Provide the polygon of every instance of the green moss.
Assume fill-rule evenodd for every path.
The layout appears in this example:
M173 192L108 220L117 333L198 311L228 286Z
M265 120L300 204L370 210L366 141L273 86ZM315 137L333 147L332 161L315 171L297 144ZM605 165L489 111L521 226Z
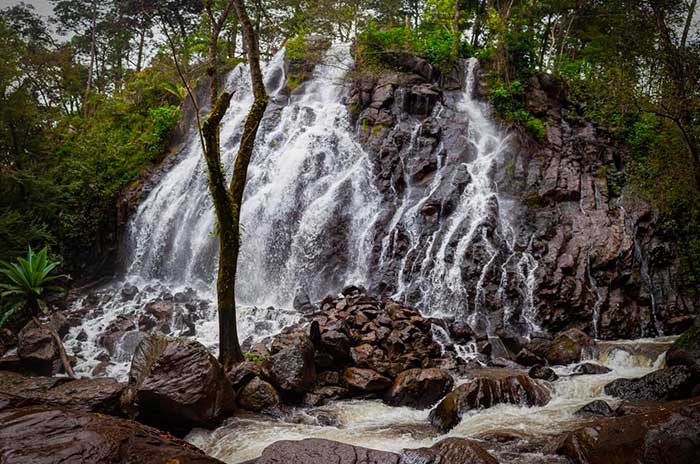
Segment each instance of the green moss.
M265 355L259 355L251 352L248 352L244 353L244 359L255 363L263 362L269 358L269 356Z
M682 348L686 348L691 347L700 346L700 327L692 327L687 330L678 338L674 344L674 346Z

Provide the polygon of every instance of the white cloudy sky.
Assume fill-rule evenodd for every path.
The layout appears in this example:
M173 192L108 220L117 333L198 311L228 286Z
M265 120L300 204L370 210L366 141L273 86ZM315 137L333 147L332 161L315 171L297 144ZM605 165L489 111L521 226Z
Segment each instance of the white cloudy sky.
M49 1L45 0L24 0L23 3L25 3L33 5L37 11L39 13L44 16L48 16L52 11L52 7ZM0 8L15 5L22 2L13 0L0 0Z

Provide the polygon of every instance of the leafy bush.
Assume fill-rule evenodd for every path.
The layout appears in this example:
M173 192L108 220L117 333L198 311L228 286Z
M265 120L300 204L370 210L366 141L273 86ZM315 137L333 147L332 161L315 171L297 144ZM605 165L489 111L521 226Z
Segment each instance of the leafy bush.
M525 88L519 80L512 81L509 85L499 80L491 82L490 89L489 100L497 114L506 120L519 125L525 129L532 137L541 142L546 137L546 129L543 122L528 112L524 107L523 103Z
M30 246L26 258L18 257L15 263L0 262L0 274L4 275L6 283L0 283L0 298L3 304L0 308L0 329L4 326L9 320L23 310L29 311L30 316L46 309L46 304L42 298L43 293L50 291L64 291L61 287L50 285L57 279L69 277L64 275L50 275L59 265L60 261L51 261L48 257L48 250L45 246L40 252L36 254Z

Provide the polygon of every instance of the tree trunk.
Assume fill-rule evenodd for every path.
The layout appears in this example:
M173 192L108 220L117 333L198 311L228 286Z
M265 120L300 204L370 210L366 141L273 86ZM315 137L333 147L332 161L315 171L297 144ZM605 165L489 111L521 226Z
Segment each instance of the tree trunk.
M268 100L260 67L260 55L257 36L246 10L243 0L232 0L241 26L252 82L254 100L246 120L235 162L227 198L230 202L227 207L223 224L220 216L219 231L220 246L219 269L217 286L220 339L220 361L226 368L243 359L237 335L235 293L236 274L240 242L240 213L247 176L247 171L253 152L258 129L268 103ZM221 98L226 98L225 92Z
M92 89L96 50L96 31L97 9L97 2L93 0L92 4L93 10L91 26L90 60L87 83L83 108L84 116L88 116L89 108L88 101Z
M140 32L139 44L138 49L136 68L136 73L140 72L142 68L145 39L146 32L144 28Z

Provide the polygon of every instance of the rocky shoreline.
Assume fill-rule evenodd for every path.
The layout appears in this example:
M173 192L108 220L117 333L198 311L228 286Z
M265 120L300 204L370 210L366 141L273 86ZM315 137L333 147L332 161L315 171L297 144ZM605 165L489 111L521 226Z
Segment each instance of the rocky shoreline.
M424 317L415 309L391 300L370 297L363 288L352 286L315 304L300 296L295 303L302 318L270 338L249 346L245 360L227 373L205 347L195 341L144 334L133 355L128 383L100 377L73 380L55 376L59 364L53 340L30 325L19 333L17 354L0 359L0 412L3 422L0 452L4 462L59 461L46 456L49 450L61 450L54 456L73 456L65 462L86 462L95 457L112 462L131 462L123 447L112 444L126 442L144 456L153 456L154 463L177 457L182 462L216 462L172 436L184 437L193 427L214 428L231 415L262 414L274 421L293 409L309 409L347 399L380 400L388 406L430 410L428 421L436 436L457 426L465 414L509 403L520 407L543 406L550 402L558 375L550 367L575 364L569 375L605 375L609 368L581 360L595 342L575 329L552 337L534 337L530 340L504 332L499 336L481 337L460 321ZM666 354L665 366L637 379L619 379L605 384L605 394L623 401L616 409L601 399L583 407L576 415L581 418L581 428L570 430L548 444L546 452L583 463L612 462L661 462L665 452L686 463L700 448L700 335L695 325L672 345ZM387 453L321 440L276 443L265 450L256 463L278 462L282 459L307 463L326 463L330 456L341 456L340 462L449 462L498 463L479 443L465 439L451 438L426 449ZM65 437L48 442L26 431L39 421L50 436ZM469 358L460 357L457 350L471 343L477 349ZM317 417L319 425L335 426L333 417ZM50 322L62 333L59 315ZM465 456L463 461L444 461L452 456ZM448 343L435 337L448 332ZM615 461L600 460L612 453Z

